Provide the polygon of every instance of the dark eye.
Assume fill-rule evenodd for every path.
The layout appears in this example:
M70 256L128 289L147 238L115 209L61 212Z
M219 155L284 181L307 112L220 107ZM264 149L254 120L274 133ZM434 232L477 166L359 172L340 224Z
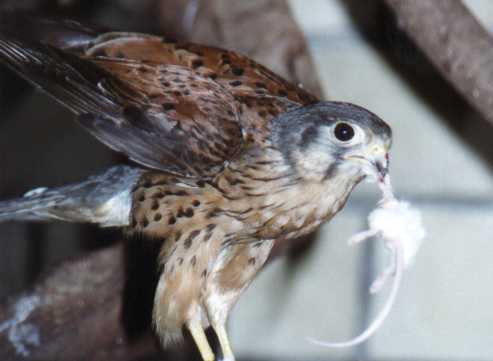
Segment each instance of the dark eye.
M337 139L343 142L347 142L353 138L355 134L354 130L352 126L346 123L341 123L337 124L334 130L334 134Z

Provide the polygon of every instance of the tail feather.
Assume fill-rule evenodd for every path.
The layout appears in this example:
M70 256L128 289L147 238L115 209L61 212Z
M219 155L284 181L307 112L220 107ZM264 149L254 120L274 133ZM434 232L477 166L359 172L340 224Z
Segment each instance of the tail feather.
M82 182L52 189L39 188L27 193L21 198L0 202L0 222L13 221L43 221L60 220L72 222L80 222L97 223L104 227L121 226L129 226L132 201L132 190L144 170L127 166L116 166L99 175L91 177Z
M19 220L24 221L41 221L45 220L38 212L54 207L57 203L61 201L63 197L58 194L51 194L50 196L44 195L42 196L26 194L23 198L15 199L14 200L0 201L0 222L15 221Z

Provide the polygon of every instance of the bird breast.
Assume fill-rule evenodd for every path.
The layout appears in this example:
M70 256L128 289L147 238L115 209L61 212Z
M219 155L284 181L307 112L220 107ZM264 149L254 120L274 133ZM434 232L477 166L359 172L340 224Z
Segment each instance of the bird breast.
M222 204L223 214L232 216L233 220L240 221L242 230L234 230L246 236L259 239L292 238L302 236L315 230L321 223L330 219L341 209L352 189L357 184L358 180L342 175L337 175L320 182L299 180L286 182L282 180L270 182L258 181L252 181L249 185L249 191L244 193L233 200L229 199Z
M222 234L226 243L241 240L288 238L298 237L313 231L323 222L329 220L341 209L353 187L357 184L358 180L343 174L333 176L321 182L284 178L267 181L263 178L251 179L247 182L236 182L230 173L228 182L220 180L214 185L207 184L202 187L193 187L183 186L172 177L159 174L145 176L134 194L134 202L132 212L132 228L158 238L180 237L186 237L191 229L199 230L214 226L214 235ZM208 234L203 230L202 235Z
M314 231L322 222L329 220L340 210L346 201L349 194L355 184L341 177L320 183L311 182L298 184L280 193L269 195L265 201L269 204L274 204L271 211L263 212L264 232L280 232L278 237L282 236L287 238L298 237Z

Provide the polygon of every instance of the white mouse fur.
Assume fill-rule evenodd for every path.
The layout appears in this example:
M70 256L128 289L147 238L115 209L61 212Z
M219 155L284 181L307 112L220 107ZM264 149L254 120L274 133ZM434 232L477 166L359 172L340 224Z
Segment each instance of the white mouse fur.
M368 217L369 229L353 236L349 241L350 245L358 244L370 238L379 236L383 241L385 246L391 254L391 262L372 284L370 288L371 293L378 293L392 275L394 279L390 293L382 309L370 325L358 336L350 340L342 342L326 342L310 339L309 340L318 345L334 348L342 348L355 346L369 339L381 326L390 312L395 301L401 282L404 269L412 264L426 234L419 211L412 208L408 202L398 200L394 197L388 176L379 184L383 194L383 197L378 206Z

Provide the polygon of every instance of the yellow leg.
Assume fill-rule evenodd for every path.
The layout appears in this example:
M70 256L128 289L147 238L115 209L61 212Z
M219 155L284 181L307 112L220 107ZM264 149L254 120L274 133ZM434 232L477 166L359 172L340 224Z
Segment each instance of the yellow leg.
M209 344L207 338L203 329L200 324L194 323L188 324L188 328L195 342L204 361L214 361L215 357Z
M228 336L225 328L224 325L220 325L222 326L217 326L213 327L217 335L222 350L223 356L223 360L221 361L235 361L235 358L231 348Z

